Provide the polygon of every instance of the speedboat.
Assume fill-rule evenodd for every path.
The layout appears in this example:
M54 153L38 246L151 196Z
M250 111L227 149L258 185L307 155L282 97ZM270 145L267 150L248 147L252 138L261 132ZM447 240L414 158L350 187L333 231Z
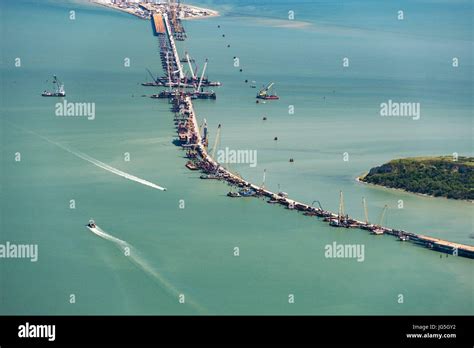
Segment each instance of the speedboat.
M91 219L86 226L90 228L95 228L97 227L95 221Z

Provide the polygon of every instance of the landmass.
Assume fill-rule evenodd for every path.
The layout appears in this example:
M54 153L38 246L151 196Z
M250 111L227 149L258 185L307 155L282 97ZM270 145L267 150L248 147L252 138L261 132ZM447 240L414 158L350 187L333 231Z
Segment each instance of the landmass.
M128 1L118 2L111 0L92 0L94 3L118 10L131 14L143 19L149 19L153 13L165 13L170 7L174 7L175 13L177 13L178 19L183 20L205 18L219 16L219 12L214 10L180 3L178 4L172 1L170 5L168 1L164 1L155 3L150 3L143 1Z
M358 178L359 181L391 188L401 189L410 192L428 195L436 197L444 197L453 199L474 201L474 157L458 157L456 161L452 156L438 156L436 157L416 157L412 158L396 159L377 167L370 169L369 173Z

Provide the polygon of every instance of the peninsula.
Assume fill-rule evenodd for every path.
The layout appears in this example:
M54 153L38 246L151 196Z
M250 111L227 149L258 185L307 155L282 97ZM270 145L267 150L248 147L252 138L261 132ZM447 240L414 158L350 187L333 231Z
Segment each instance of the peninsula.
M468 200L474 200L474 157L469 157L438 156L436 157L416 157L412 158L396 159L377 167L370 169L369 173L359 178L360 181L372 184L379 185L391 188L402 189L409 192L424 194L437 197L444 197L453 199Z
M153 13L164 13L168 7L173 7L177 10L174 11L180 20L206 18L219 16L219 12L214 10L208 9L186 4L183 4L176 1L162 1L154 3L137 0L122 1L108 0L92 0L94 3L118 10L131 14L143 19L150 19Z

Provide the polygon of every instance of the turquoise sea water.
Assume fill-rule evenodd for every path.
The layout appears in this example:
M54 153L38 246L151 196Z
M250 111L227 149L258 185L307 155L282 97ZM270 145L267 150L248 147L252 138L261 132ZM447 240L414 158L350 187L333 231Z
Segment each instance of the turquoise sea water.
M374 237L363 231L330 228L327 224L257 199L230 199L225 196L229 189L224 183L203 180L185 168L184 152L172 143L176 134L167 102L140 97L155 90L139 85L148 78L145 67L159 74L160 66L157 42L147 21L85 2L23 1L2 3L2 25L1 242L38 243L39 261L0 259L0 314L473 314L473 260L441 254L396 241L390 236ZM370 220L376 221L384 205L389 204L386 225L472 245L472 203L427 197L359 184L354 179L371 167L399 157L458 153L472 156L472 6L470 1L414 1L393 4L377 1L299 2L259 1L195 2L222 11L222 17L185 22L189 40L178 44L181 52L188 50L201 66L204 59L209 58L208 77L222 82L216 101L195 101L198 119L207 118L212 141L218 124L222 124L221 148L258 150L258 164L254 169L242 163L230 167L256 184L262 181L263 168L267 171L266 186L275 191L281 189L302 202L320 201L325 209L337 211L339 190L343 190L348 214L363 219L362 196L367 198ZM54 116L54 100L40 96L54 73L65 82L68 102L95 102L96 120ZM123 171L166 187L165 193L107 172L28 131L82 152ZM379 104L389 99L421 103L421 120L379 117ZM365 245L365 260L324 258L324 246L333 242ZM83 226L92 217L103 230L133 246L133 256L125 257L112 241L99 238ZM257 105L246 79L261 85L273 81L281 100ZM398 9L405 10L405 21L395 20ZM287 17L289 9L297 16L289 27ZM452 57L459 57L460 67L452 68ZM351 59L349 68L342 68L343 57ZM76 10L76 21L69 20L69 10ZM177 294L186 295L186 304L179 303ZM295 105L295 115L288 115L288 105ZM289 293L296 295L294 304L287 303ZM233 57L239 57L241 66L235 69ZM21 162L14 162L15 152L21 152ZM76 209L69 209L70 199L76 200ZM240 257L233 256L234 247L240 247ZM21 58L21 67L14 67L15 58ZM124 67L124 58L130 58L131 67ZM399 293L404 296L404 304L397 303ZM403 200L404 209L397 209L398 200ZM349 153L349 161L343 161L343 152ZM132 160L123 161L126 151ZM73 293L77 303L68 302Z

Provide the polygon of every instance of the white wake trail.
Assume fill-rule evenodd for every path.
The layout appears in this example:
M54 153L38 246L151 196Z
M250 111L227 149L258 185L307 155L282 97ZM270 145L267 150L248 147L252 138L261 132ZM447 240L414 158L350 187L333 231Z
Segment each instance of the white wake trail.
M122 171L98 160L82 152L73 150L59 143L53 141L43 136L32 131L21 128L17 126L13 126L20 129L26 132L33 134L50 143L61 148L62 149L96 166L115 174L125 178L162 191L166 191L166 188L160 186L146 180L140 178L128 173Z
M94 228L87 226L89 230L98 236L114 243L124 254L132 262L149 275L165 290L174 297L178 298L181 292L177 289L147 262L139 253L135 248L125 241L115 237L101 229L98 225ZM200 305L186 297L186 302L200 312L205 312L205 309Z

